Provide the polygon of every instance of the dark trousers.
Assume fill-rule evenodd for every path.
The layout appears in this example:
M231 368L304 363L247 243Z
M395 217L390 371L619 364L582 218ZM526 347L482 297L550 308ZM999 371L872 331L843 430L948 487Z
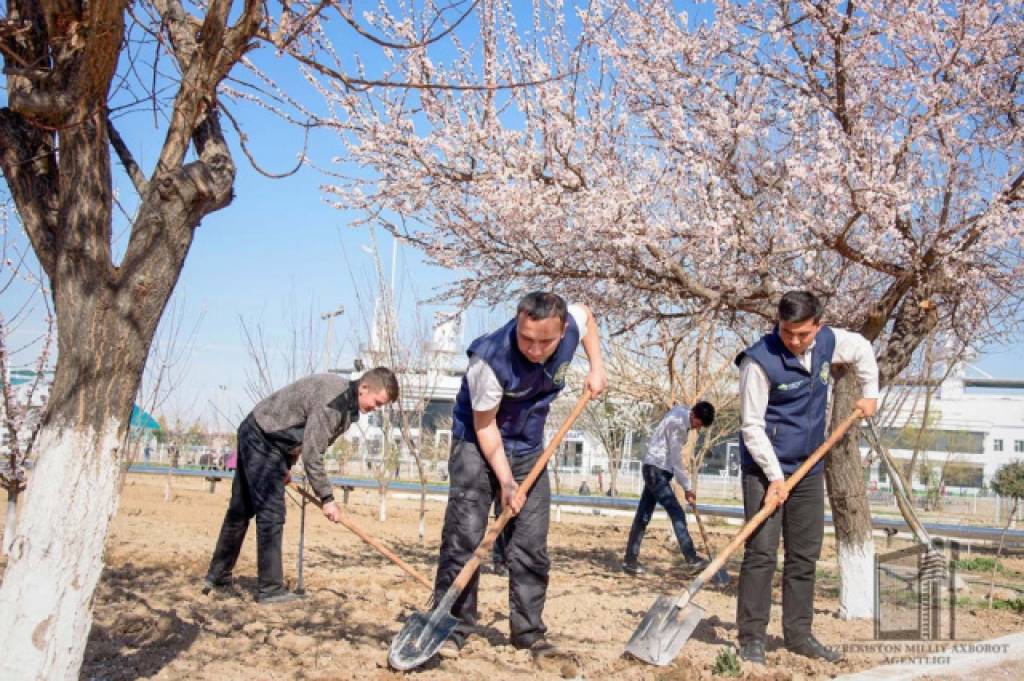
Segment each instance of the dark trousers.
M542 617L549 577L550 561L547 551L550 499L550 483L546 470L531 489L521 510L506 526L505 555L509 576L509 601L511 641L516 647L527 647L547 633ZM475 443L454 440L449 461L450 489L443 528L438 568L435 580L435 601L439 602L461 569L469 560L484 536L493 498L500 493L496 478ZM477 598L479 575L478 570L453 605L452 614L460 620L452 637L461 645L478 622ZM508 457L514 478L519 482L525 478L541 453Z
M682 554L686 560L692 562L698 558L686 525L685 513L671 487L672 473L644 463L641 470L644 483L644 487L630 531L624 560L628 563L635 563L638 558L642 541L647 527L653 515L656 505L660 504L669 517Z
M225 583L231 576L236 563L251 519L255 516L257 532L258 596L265 597L285 591L282 561L282 536L285 519L284 485L288 467L284 455L269 442L250 414L238 429L237 466L232 486L231 497L207 575L207 580L215 584Z
M741 645L755 640L764 641L770 614L773 577L776 567L780 529L784 542L784 561L782 582L783 631L786 645L796 644L811 634L816 564L821 552L824 526L824 496L823 473L817 473L806 477L793 488L783 506L775 511L747 540L739 578L737 612L738 636ZM769 483L762 471L744 471L742 479L745 515L748 520L760 510Z

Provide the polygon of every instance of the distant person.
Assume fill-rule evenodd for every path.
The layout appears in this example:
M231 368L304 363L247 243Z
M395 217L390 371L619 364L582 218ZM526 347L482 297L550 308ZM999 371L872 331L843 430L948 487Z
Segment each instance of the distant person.
M144 449L144 462L148 465L151 459L152 450L151 446L147 445Z
M324 516L337 523L342 513L334 499L333 488L324 471L324 453L333 441L348 429L359 417L398 399L399 387L395 375L388 368L378 367L367 372L354 382L333 374L317 374L299 380L274 393L257 404L238 429L237 469L233 482L231 498L203 586L203 592L230 585L233 571L251 518L255 517L257 533L258 602L262 604L287 602L301 597L285 588L282 563L282 533L285 520L284 487L291 467L301 454L307 480L322 503Z
M587 496L591 494L591 490L588 485L586 480L583 480L580 485L578 491L578 495L583 496Z
M809 291L789 291L780 298L776 328L738 355L741 424L740 445L743 475L742 482L745 517L749 520L773 497L781 506L747 539L739 577L737 611L739 657L761 666L766 663L765 643L780 534L785 536L782 584L783 636L787 650L812 658L836 663L843 655L821 644L812 634L816 564L820 555L824 530L824 497L823 462L818 463L786 494L785 481L826 439L830 372L832 364L852 364L860 381L862 396L855 404L867 417L875 414L878 394L878 370L870 342L859 334L822 325L823 304Z
M709 402L700 401L691 408L679 404L669 410L656 426L648 443L641 470L644 485L628 538L622 568L627 574L636 575L643 573L644 569L638 562L643 537L657 504L661 506L669 517L682 555L689 570L694 573L706 566L708 561L697 554L687 528L685 513L671 486L673 475L683 489L687 502L696 503L696 495L681 457L690 431L710 426L714 422L715 409Z

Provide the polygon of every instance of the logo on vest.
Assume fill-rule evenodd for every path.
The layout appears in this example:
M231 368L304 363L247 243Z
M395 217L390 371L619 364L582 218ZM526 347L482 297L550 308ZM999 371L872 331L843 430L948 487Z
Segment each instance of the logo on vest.
M830 363L826 360L822 365L819 374L819 378L822 384L828 384L830 375Z
M780 391L787 391L794 390L798 388L805 382L804 379L802 379L789 383L781 383L776 386L776 389Z
M564 386L566 376L569 366L569 361L559 366L552 377L553 383L558 386Z

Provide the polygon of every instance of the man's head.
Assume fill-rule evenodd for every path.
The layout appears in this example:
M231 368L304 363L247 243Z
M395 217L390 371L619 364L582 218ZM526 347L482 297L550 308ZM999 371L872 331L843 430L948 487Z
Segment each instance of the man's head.
M778 319L779 335L786 348L793 354L798 356L802 354L809 348L821 326L823 306L819 299L812 293L808 291L789 291L783 295L778 307Z
M399 386L395 374L389 369L385 367L376 367L366 372L358 379L357 387L359 412L370 413L387 404L399 400Z
M521 299L517 307L516 339L518 349L530 362L543 363L554 353L565 332L568 312L565 301L556 294L538 291L528 294Z
M713 424L715 417L715 409L713 405L706 401L700 401L693 406L690 411L690 426L692 430L697 430L703 427L708 427Z

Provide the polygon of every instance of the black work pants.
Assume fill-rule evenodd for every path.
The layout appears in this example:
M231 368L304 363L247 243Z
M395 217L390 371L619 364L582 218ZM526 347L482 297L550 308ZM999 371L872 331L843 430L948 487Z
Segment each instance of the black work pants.
M683 557L688 562L695 562L698 557L686 525L685 513L671 486L672 473L648 464L643 464L641 469L644 485L629 535L624 559L625 563L636 563L639 556L641 544L647 527L653 515L656 505L661 504L669 517Z
M284 485L288 467L285 456L271 444L250 414L238 429L237 466L232 486L231 497L207 575L207 580L215 584L223 584L229 580L236 563L251 519L255 517L257 530L258 598L269 596L284 592L282 556L282 537L285 520Z
M547 633L542 617L549 577L550 561L547 551L550 502L550 483L546 470L530 490L519 514L512 518L506 528L505 553L509 577L509 599L511 642L518 647L527 647ZM469 560L484 536L493 498L501 493L496 478L476 444L454 439L449 460L450 488L443 529L438 568L435 580L435 602L439 602L462 568ZM460 620L452 637L461 645L478 622L477 598L479 575L478 570L453 605L452 614ZM514 479L520 482L526 477L539 456L540 452L529 455L508 457Z
M796 644L811 634L816 564L821 552L824 527L824 476L820 472L803 478L791 491L786 502L779 508L747 539L739 579L737 610L738 638L741 645L755 640L764 641L770 614L773 577L776 567L780 530L784 541L784 558L782 582L783 631L786 645ZM761 509L769 483L762 470L744 470L742 482L745 516L748 520Z

